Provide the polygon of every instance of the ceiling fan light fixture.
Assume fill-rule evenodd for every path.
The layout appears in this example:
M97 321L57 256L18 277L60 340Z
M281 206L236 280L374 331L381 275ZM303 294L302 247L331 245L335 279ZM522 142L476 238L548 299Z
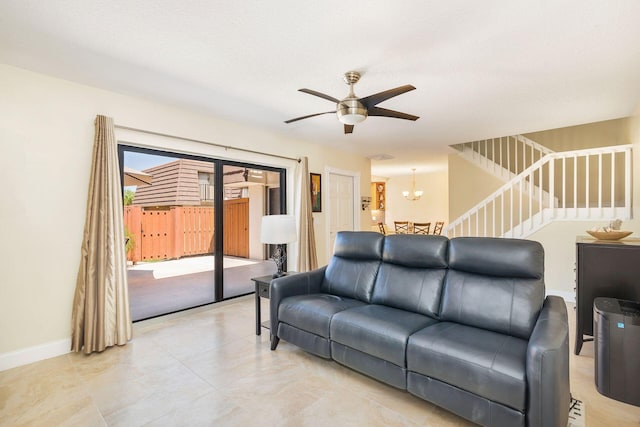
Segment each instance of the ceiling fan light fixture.
M341 123L349 125L354 125L362 122L368 117L367 110L363 104L356 99L346 99L337 104L336 113L338 118Z
M363 114L360 114L357 113L353 114L349 114L339 115L338 117L340 121L344 124L353 125L363 122L365 120L367 116Z

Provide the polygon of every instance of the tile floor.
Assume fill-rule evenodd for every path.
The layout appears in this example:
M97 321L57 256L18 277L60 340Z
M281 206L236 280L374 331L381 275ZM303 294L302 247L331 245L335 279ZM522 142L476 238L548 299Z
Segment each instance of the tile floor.
M217 305L197 309L135 324L133 341L127 345L89 356L69 354L0 373L0 426L309 426L466 426L470 423L417 398L356 373L335 363L312 356L283 341L275 352L269 350L268 331L257 338L254 329L254 296L246 296ZM593 384L593 343L586 343L580 356L571 356L571 378L573 395L586 403L587 426L640 426L640 408L614 401L598 394ZM263 300L263 313L267 311L268 300Z

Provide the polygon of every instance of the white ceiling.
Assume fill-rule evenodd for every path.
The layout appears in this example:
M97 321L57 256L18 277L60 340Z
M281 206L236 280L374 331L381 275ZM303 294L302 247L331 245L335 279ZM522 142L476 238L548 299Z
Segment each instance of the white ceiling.
M99 87L190 108L300 138L357 151L364 155L391 154L397 159L373 162L373 174L384 176L409 173L412 166L420 173L439 166L449 144L490 137L529 132L630 116L640 97L640 0L434 1L390 1L214 0L0 0L0 62ZM418 88L379 105L422 117L416 122L371 116L347 136L334 115L325 115L284 125L286 119L334 109L332 102L296 91L306 87L341 99L349 92L341 77L345 71L357 70L364 74L354 91L360 97L409 83Z

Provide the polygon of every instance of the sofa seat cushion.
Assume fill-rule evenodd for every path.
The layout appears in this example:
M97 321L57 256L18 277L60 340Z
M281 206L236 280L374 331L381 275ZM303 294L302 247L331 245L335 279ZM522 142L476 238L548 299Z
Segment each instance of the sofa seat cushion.
M524 412L526 408L526 359L527 341L495 332L449 322L442 322L417 332L409 338L407 349L407 369L441 381L490 400Z
M410 334L438 321L427 316L390 307L378 305L364 305L335 314L331 322L331 340L369 355L385 360L403 368L406 368L406 344Z
M280 322L286 323L304 331L312 333L321 336L325 338L329 338L329 329L331 320L334 314L347 309L364 305L365 303L354 299L327 294L308 294L289 297L284 299L279 306L278 311L278 318Z

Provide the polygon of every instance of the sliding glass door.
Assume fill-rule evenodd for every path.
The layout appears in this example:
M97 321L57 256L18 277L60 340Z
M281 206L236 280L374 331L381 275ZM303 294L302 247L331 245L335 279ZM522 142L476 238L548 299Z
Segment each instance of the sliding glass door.
M262 215L283 212L285 196L285 170L279 169L120 145L119 152L123 184L124 210L130 302L133 321L140 320L194 307L253 292L251 278L275 272L275 265L269 258L266 247L260 243L260 224Z
M268 259L267 249L260 241L261 220L263 215L281 213L280 196L282 189L280 180L282 172L259 167L240 164L224 164L222 169L224 194L223 195L223 243L224 259L223 270L224 274L223 298L228 298L252 292L255 288L251 278L274 273L276 269L274 263Z

